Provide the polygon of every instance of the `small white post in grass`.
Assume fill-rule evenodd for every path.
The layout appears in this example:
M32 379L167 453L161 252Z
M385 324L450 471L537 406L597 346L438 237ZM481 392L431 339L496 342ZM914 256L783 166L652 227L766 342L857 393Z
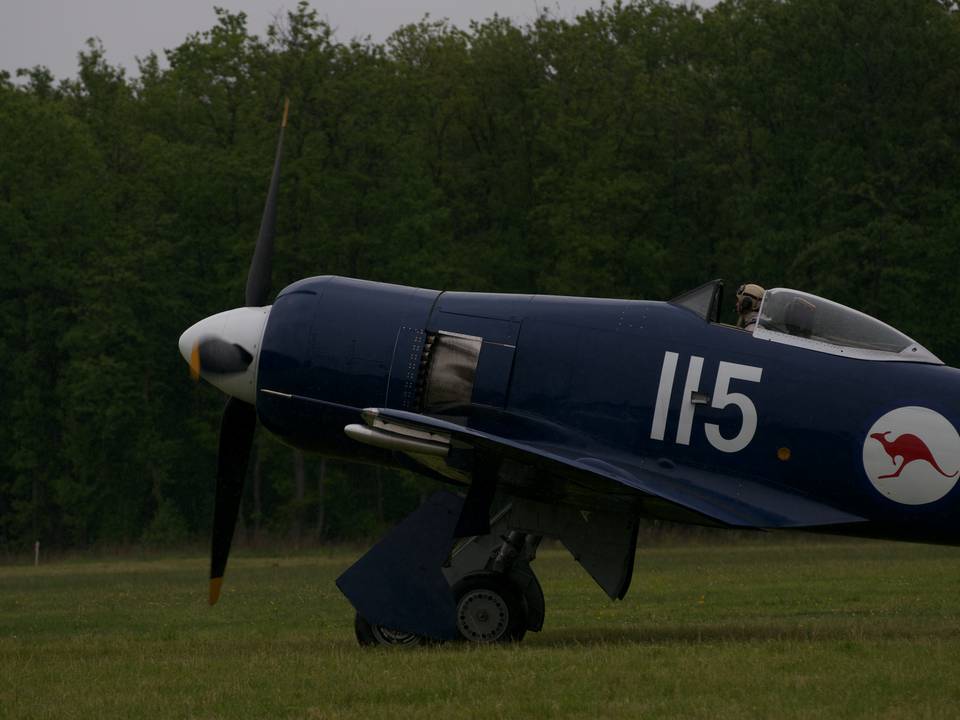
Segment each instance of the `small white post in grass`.
M40 540L36 540L34 546L34 558L35 562L34 563L35 567L39 565L40 545Z

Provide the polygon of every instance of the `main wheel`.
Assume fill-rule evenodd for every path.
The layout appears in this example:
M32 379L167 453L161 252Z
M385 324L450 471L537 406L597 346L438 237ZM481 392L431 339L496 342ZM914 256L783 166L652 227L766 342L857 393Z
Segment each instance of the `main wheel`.
M453 588L457 611L457 626L462 638L469 641L483 643L519 642L526 633L526 613L521 595L505 576L497 573L479 573L462 578Z
M426 639L413 633L389 629L381 625L372 624L358 613L355 616L355 634L359 644L363 646L376 646L409 647L425 644Z

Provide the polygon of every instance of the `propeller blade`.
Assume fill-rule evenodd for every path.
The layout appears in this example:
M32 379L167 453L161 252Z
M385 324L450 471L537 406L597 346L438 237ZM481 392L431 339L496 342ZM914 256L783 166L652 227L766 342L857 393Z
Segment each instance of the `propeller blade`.
M201 366L199 350L199 343L195 343L191 351L189 362L190 374L191 378L195 381L200 381Z
M201 372L224 374L240 373L245 371L253 360L253 356L239 344L229 342L217 337L206 337L198 340L194 345L190 359L191 376L195 380L199 379Z
M260 227L257 243L248 273L245 295L245 304L250 307L259 307L265 305L270 288L277 199L284 132L286 126L289 106L289 97L285 101L283 117L280 130L272 175Z
M232 397L227 402L221 421L211 557L209 604L213 605L218 601L238 515L257 417L254 405ZM265 306L270 287L278 188L283 141L289 107L287 98L280 129L273 170L258 237L248 274L245 292L245 304L249 307ZM214 337L198 340L192 349L190 359L191 373L198 378L201 370L217 373L244 372L253 358L243 347Z
M212 539L209 604L213 606L218 600L239 510L256 421L255 406L231 397L225 407L221 423L219 447L214 520Z

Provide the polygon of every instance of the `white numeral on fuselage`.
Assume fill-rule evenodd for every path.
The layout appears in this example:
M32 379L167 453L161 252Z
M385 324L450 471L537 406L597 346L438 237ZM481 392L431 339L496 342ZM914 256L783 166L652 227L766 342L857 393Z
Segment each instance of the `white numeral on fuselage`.
M758 416L754 403L745 394L729 391L731 379L760 382L763 368L722 361L719 365L710 407L722 409L735 404L742 414L742 424L737 434L732 439L721 436L719 426L714 423L704 423L704 431L707 439L714 448L723 452L733 453L744 449L751 441L756 433ZM667 351L664 355L650 435L651 439L663 441L665 437L667 419L679 357L678 353ZM692 396L698 391L705 358L693 355L690 359L685 380L675 441L680 444L689 446L696 406Z

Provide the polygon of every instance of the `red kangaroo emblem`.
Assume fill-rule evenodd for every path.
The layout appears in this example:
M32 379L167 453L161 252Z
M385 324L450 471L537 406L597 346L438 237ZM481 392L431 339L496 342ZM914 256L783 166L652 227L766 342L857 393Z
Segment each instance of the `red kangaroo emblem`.
M943 476L950 478L957 476L959 470L950 475L944 472L937 463L925 442L917 436L912 434L903 434L892 441L886 439L889 431L874 433L869 436L880 442L895 465L898 455L902 460L900 466L891 474L879 476L878 480L882 479L898 477L909 463L920 460L926 461Z

